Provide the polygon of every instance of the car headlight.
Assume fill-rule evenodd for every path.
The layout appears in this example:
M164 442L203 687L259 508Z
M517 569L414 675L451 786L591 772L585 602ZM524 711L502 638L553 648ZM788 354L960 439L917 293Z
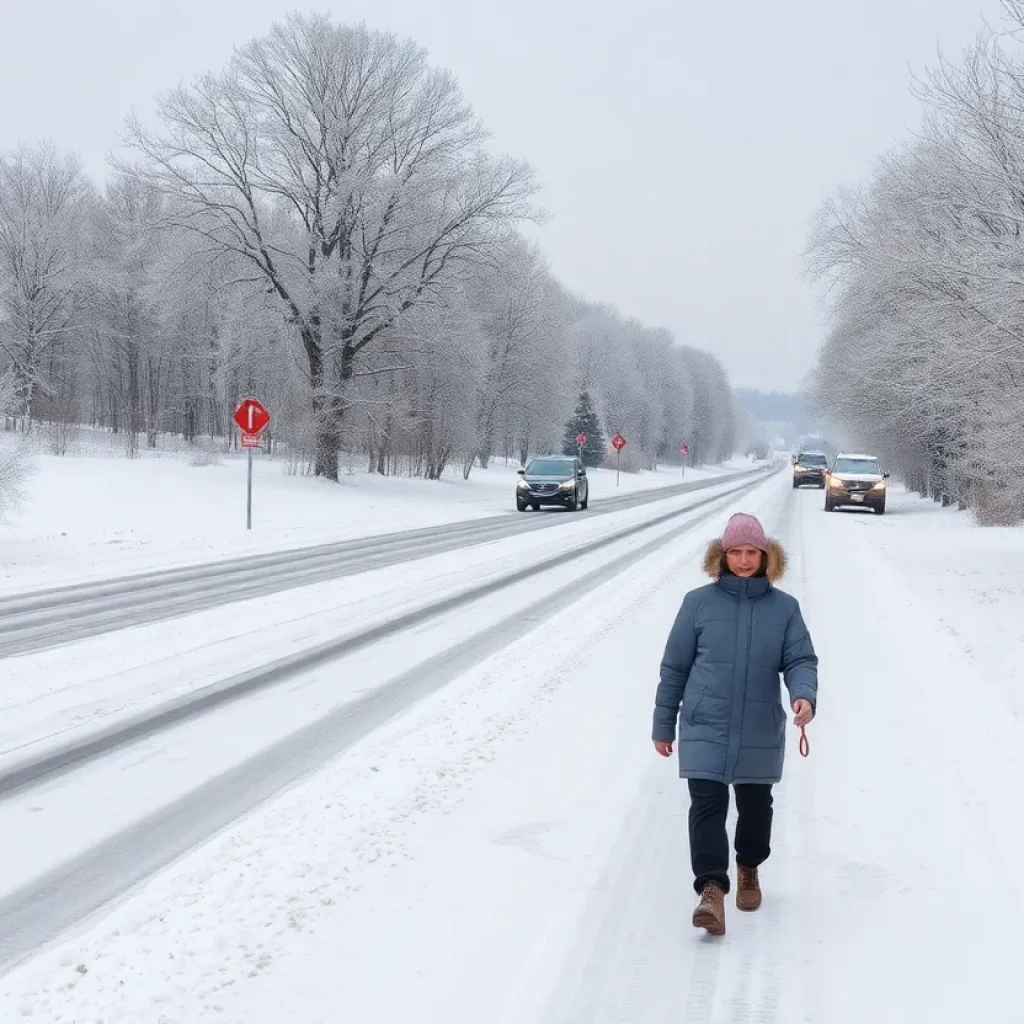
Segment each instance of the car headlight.
M872 489L874 491L886 491L886 485L885 481L880 481L874 485Z
M835 478L830 478L830 489L840 490L844 489L844 484L842 481Z
M576 480L568 480L563 482L559 486L559 490L569 490L573 489L576 485Z
M526 491L530 489L530 485L528 483L525 479L521 479L517 485L517 489L520 490Z

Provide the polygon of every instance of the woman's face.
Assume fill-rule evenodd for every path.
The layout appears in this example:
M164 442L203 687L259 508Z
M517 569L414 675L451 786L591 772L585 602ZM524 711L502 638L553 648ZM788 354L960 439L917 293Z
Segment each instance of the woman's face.
M726 553L727 564L731 572L736 576L746 578L752 577L760 570L762 561L762 552L758 549L748 545L730 548Z

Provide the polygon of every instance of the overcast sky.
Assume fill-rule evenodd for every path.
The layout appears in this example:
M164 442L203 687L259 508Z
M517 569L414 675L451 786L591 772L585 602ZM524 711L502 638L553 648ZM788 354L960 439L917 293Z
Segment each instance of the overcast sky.
M985 17L999 22L999 0L623 0L518 0L497 5L483 0L324 0L302 10L331 11L336 18L394 30L427 46L433 61L452 70L503 149L532 160L544 185L542 202L552 216L540 234L558 277L574 290L717 353L737 385L792 390L808 368L821 336L820 316L800 275L800 256L810 216L828 191L869 174L873 158L917 122L919 108L909 93L910 67L919 70L934 59L937 46L958 51L971 42ZM293 7L273 0L7 0L0 33L0 148L43 136L79 152L97 180L107 175L106 158L130 109L146 115L155 96L182 80L224 65L233 47L264 31Z

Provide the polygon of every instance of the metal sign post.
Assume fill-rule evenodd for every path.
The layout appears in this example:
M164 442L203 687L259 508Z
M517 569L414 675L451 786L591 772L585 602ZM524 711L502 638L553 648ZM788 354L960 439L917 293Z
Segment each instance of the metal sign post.
M250 447L247 451L247 530L251 530L252 526L252 494L253 472L253 449Z
M241 431L240 446L247 450L247 473L246 528L251 531L252 525L253 454L253 450L262 446L261 434L270 423L271 416L262 404L255 399L247 398L236 408L233 418Z
M610 442L616 451L616 486L619 487L620 460L621 450L626 446L627 442L625 437L621 433L617 432Z

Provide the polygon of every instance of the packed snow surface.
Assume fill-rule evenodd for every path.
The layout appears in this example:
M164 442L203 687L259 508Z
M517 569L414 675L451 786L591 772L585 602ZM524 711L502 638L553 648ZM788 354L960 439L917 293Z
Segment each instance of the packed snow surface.
M857 512L824 514L820 491L793 491L784 472L715 512L618 576L580 593L572 605L522 624L523 634L143 884L116 904L10 971L0 982L0 1019L66 1024L335 1024L340 1021L526 1024L724 1024L1012 1021L1018 1019L1017 938L1024 900L1017 864L1020 828L1014 814L1024 778L1020 651L1024 637L1024 531L978 529L963 516L894 492L885 518ZM791 734L785 778L776 791L773 855L762 871L765 902L756 914L742 915L727 901L727 935L714 940L691 928L685 785L650 746L650 713L664 640L684 591L699 584L703 545L739 507L759 514L791 555L785 587L800 598L822 662L819 718L810 726L811 757L801 760ZM533 604L519 591L373 651L332 677L329 671L235 710L220 736L285 727L317 686L370 688ZM137 804L148 761L176 759L186 787L218 737L208 721L33 793L18 809L25 822L77 801ZM46 834L7 820L3 828L12 887L31 876L29 852ZM576 576L539 569L532 599Z

